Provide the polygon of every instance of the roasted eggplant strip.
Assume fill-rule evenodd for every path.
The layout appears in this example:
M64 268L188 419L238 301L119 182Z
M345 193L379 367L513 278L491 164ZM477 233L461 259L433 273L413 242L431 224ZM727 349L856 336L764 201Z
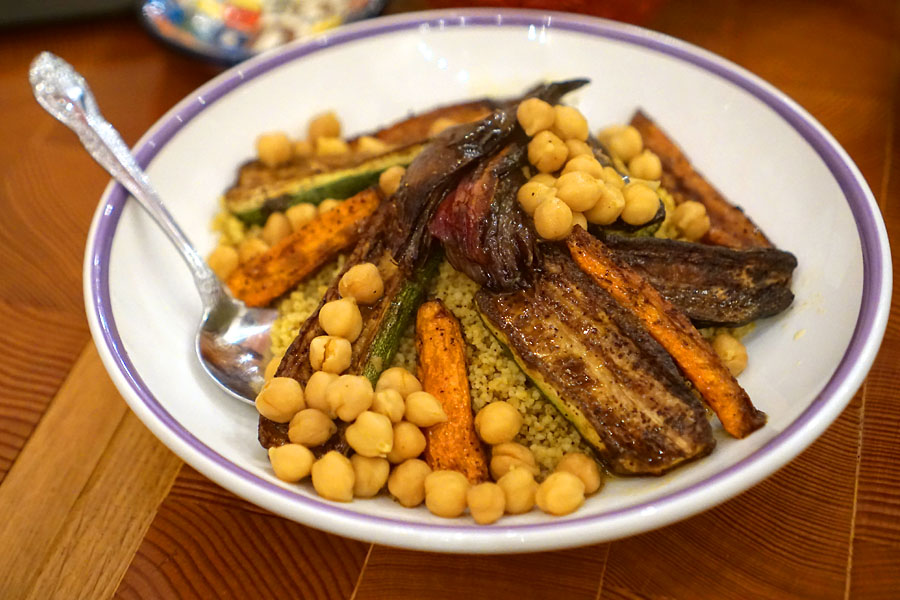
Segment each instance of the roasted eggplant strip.
M688 159L677 145L643 112L637 111L630 122L642 135L644 147L655 153L661 160L663 173L661 179L662 186L671 193L677 205L688 200L700 201L706 208L710 221L710 228L703 241L712 244L738 248L772 247L771 243L762 232L741 209L733 205L695 170Z
M564 252L552 246L544 255L542 270L531 287L507 295L483 289L476 294L476 305L486 325L510 351L523 371L571 422L612 471L626 475L660 474L686 461L705 455L714 448L714 439L704 408L692 393L666 351L649 335L638 320L578 268Z
M486 117L498 107L496 102L487 98L478 100L444 106L413 116L391 125L369 135L394 146L405 145L425 140L430 136L430 128L440 119L448 119L458 124L475 122Z
M359 239L361 226L376 209L381 201L381 194L375 187L359 193L331 210L317 216L299 230L287 236L265 252L242 265L228 278L227 284L233 295L252 307L264 306L294 287L305 277L329 261L341 251L353 245Z
M617 263L613 255L600 240L592 236L578 225L565 241L576 264L598 285L608 292L614 299L638 318L652 335L671 355L682 371L717 415L728 433L737 438L743 438L765 424L767 415L754 407L749 397L706 341L686 317L660 294L652 285L624 263Z
M426 428L425 462L434 470L454 470L464 474L472 485L488 480L488 463L483 446L477 435L474 424L466 362L465 342L459 322L440 300L433 300L420 305L416 319L416 344L418 360L418 376L425 391L430 393L440 401L448 420Z
M780 313L791 305L793 297L790 287L793 271L797 265L797 260L792 254L773 248L755 248L743 250L648 237L629 238L603 234L601 239L617 262L627 264L645 279L665 298L688 317L698 327L722 326L735 327Z

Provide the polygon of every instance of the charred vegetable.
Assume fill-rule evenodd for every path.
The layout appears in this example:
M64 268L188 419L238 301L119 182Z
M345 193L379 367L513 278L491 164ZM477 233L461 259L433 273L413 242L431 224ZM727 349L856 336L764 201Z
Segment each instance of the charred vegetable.
M707 454L715 445L705 411L664 349L649 335L638 320L578 269L565 253L552 246L545 254L541 270L532 287L509 295L482 290L476 296L476 304L485 324L510 351L525 373L557 407L568 418L614 473L625 474L660 474L688 460Z
M797 261L792 254L773 248L757 248L742 250L656 238L628 238L606 235L601 238L617 262L627 264L645 279L665 298L692 320L697 327L719 326L734 327L777 314L788 308L793 300L790 284Z
M335 208L318 216L296 232L283 239L270 249L239 267L228 279L227 284L233 295L250 306L264 306L293 287L305 277L333 258L336 254L350 246L359 238L361 226L376 209L381 201L380 193L375 188L364 191L345 201Z
M426 441L425 460L433 470L454 470L465 474L470 483L474 484L488 480L488 465L484 450L475 430L468 381L464 340L459 322L440 301L429 301L420 306L416 320L416 345L418 357L418 375L424 390L432 394L440 401L448 420L426 429Z
M707 243L737 248L768 247L773 246L763 233L744 213L741 209L732 205L707 181L696 171L681 150L656 125L653 121L639 110L632 118L631 123L642 135L644 147L655 153L661 159L663 171L661 181L663 187L671 193L677 205L689 199L698 201L705 205L710 221L710 228L704 239Z
M227 209L247 224L262 224L272 212L283 211L293 205L303 202L317 204L326 198L345 199L377 183L380 174L390 166L407 166L423 148L423 144L414 144L373 158L366 158L353 164L325 171L302 169L293 169L297 172L290 175L290 169L283 169L287 174L274 181L262 182L254 185L234 187L224 194Z
M717 415L728 433L741 439L766 423L766 415L754 407L748 396L718 357L709 344L692 325L686 316L675 308L636 272L626 265L617 263L605 245L580 227L576 227L566 242L576 263L599 286L643 323L649 333L670 353L685 375Z
M524 147L515 141L491 159L476 167L440 205L430 226L430 233L442 242L449 262L476 282L493 290L511 290L519 288L529 276L537 259L537 238L530 221L516 201L516 192L525 180L522 170Z

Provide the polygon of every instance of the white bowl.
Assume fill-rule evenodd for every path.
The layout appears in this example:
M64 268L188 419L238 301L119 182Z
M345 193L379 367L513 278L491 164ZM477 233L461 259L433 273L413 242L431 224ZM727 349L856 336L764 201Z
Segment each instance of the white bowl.
M519 552L576 546L639 533L688 517L744 491L798 455L838 416L860 385L875 356L885 328L891 292L890 254L884 226L871 192L847 154L813 118L783 94L750 73L708 52L656 33L593 18L522 11L425 12L371 21L338 30L315 41L285 47L237 66L200 88L167 113L138 143L136 152L170 209L203 253L215 243L208 226L220 195L233 180L236 166L250 156L257 133L278 129L296 133L317 112L335 108L349 132L370 130L412 111L484 95L513 96L539 80L586 76L594 83L567 98L585 113L593 127L626 120L637 106L645 109L689 154L701 172L750 215L778 246L795 253L800 262L792 286L797 297L791 310L759 324L749 339L750 366L740 379L756 404L769 414L768 426L741 441L717 433L718 446L712 455L659 478L614 479L572 516L553 519L536 510L483 528L467 517L444 521L421 508L405 509L386 498L342 504L321 500L308 485L288 485L274 478L256 438L257 413L223 395L201 372L191 346L201 307L187 270L163 235L117 184L109 185L97 210L86 248L85 295L91 330L106 367L131 408L168 447L206 476L238 495L283 516L337 534L396 546L446 552Z

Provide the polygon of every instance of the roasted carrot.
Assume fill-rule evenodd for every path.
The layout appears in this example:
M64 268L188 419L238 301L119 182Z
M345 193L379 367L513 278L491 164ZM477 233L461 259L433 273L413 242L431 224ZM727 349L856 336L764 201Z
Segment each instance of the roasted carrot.
M423 303L418 310L416 322L416 344L418 355L418 375L424 390L435 396L441 403L448 418L446 422L435 425L426 430L425 460L433 470L443 469L460 471L474 484L488 479L488 468L484 450L475 430L466 366L465 345L459 322L439 300Z
M687 317L675 308L635 271L623 264L616 263L607 247L599 240L577 226L566 241L571 255L580 268L621 305L637 316L651 335L673 358L683 373L717 415L728 433L741 439L765 424L767 415L754 407L749 397L716 354L710 345L693 326Z
M770 242L763 233L740 208L733 205L700 174L693 167L688 159L677 145L648 117L639 110L632 118L631 123L642 135L644 147L650 150L660 158L663 169L661 180L663 187L671 193L677 205L688 200L700 201L706 208L710 221L710 228L703 241L711 244L743 249L757 247L773 247Z
M380 193L374 188L369 188L349 198L333 209L317 216L299 230L287 236L261 255L240 266L227 280L227 284L234 296L250 306L264 306L296 285L304 278L343 250L355 243L359 237L361 228L366 219L374 212L381 200Z

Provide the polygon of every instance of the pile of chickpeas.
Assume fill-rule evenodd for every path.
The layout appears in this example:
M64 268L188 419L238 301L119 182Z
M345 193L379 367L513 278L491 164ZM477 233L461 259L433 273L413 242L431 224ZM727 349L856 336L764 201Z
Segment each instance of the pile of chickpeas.
M460 517L467 509L478 524L491 524L505 514L522 514L537 506L550 515L565 515L575 510L603 484L597 464L585 454L567 454L554 473L538 484L539 469L530 449L513 441L522 427L522 417L513 405L503 401L490 403L478 412L473 423L480 439L492 447L489 469L493 480L472 485L461 472L446 470L433 471L421 457L426 447L425 430L448 419L439 399L424 390L415 375L398 366L383 371L374 388L366 377L344 373L351 364L352 344L363 330L359 304L374 304L383 294L384 284L375 264L365 263L349 268L339 281L340 299L325 303L318 314L319 323L326 334L312 339L308 358L314 371L304 387L292 378L274 376L282 357L273 358L266 370L267 382L255 400L258 413L278 423L287 423L290 443L269 449L268 454L275 475L286 482L298 482L309 476L316 493L329 500L347 502L355 498L374 498L385 486L393 498L404 507L415 507L423 503L435 515L447 518ZM334 450L316 459L311 448L322 445L337 432L336 419L349 424L343 434L353 453L349 458Z
M610 151L614 160L631 177L628 184L614 167L601 165L586 142L589 134L587 121L576 108L560 105L555 106L536 98L530 98L520 103L517 112L518 122L530 139L528 146L528 161L538 171L518 191L517 198L524 211L534 218L535 229L542 238L549 240L565 239L577 223L586 229L588 224L609 225L620 219L629 225L640 226L651 221L660 209L659 182L662 172L661 160L652 151L643 149L642 135L632 126L614 126L600 132L599 137ZM710 224L704 207L700 202L688 201L677 207L672 217L674 226L684 239L696 241L706 233Z

